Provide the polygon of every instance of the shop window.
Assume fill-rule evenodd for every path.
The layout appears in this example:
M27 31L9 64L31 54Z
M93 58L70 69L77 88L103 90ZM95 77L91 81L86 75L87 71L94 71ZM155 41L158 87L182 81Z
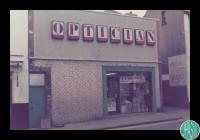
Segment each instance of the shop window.
M117 113L129 113L150 112L152 107L152 101L151 76L151 72L119 72L112 76L107 77L108 83L108 112L110 111Z

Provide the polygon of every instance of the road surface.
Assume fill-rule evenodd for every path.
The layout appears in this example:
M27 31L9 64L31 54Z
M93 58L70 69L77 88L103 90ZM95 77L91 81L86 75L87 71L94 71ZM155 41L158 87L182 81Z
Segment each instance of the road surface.
M130 126L117 128L109 129L110 130L179 130L182 123L183 122L188 119L178 119L180 120L175 120L162 122L147 124L140 125Z

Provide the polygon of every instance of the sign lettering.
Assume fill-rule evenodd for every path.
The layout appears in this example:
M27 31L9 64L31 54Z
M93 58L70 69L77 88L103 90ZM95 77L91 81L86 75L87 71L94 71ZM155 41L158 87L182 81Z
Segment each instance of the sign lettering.
M63 39L64 37L64 31L63 30L64 22L60 21L52 21L52 38L55 39Z
M111 42L114 43L120 43L121 38L120 37L120 28L118 27L112 27L110 28L111 36Z
M107 26L97 25L97 41L100 42L107 42L108 40L108 31Z
M94 39L94 32L93 25L85 25L84 23L83 28L83 40L86 41L93 41Z
M78 40L80 35L79 34L79 24L77 23L68 23L68 39L73 40Z
M153 31L146 31L147 45L151 46L155 45L155 32Z
M136 29L135 32L135 43L138 45L144 45L144 30L142 30Z
M133 29L129 28L123 28L122 33L123 40L124 44L129 44L129 45L133 43L133 36L135 37L134 40L135 44L138 45L144 45L145 43L145 38L146 40L146 45L149 46L155 46L156 42L156 40L155 31L149 30L134 29L134 36L133 33ZM80 36L80 27L79 23L69 22L67 24L67 39L72 40L79 40ZM52 38L55 39L63 39L64 37L64 22L62 21L52 21ZM90 24L82 24L82 32L83 40L86 41L93 41L94 39L94 25ZM96 33L97 41L100 42L107 42L108 40L108 27L104 25L96 25ZM110 42L113 43L120 43L121 41L121 31L120 27L110 27ZM146 33L146 37L145 35Z
M129 44L133 43L133 34L132 29L130 29L124 28L123 31L123 39L125 44Z

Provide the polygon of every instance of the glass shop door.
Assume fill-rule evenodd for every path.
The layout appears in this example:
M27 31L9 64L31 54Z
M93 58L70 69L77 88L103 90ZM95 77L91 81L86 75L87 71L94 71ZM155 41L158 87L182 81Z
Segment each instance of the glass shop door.
M119 77L107 77L107 81L108 93L107 91L108 95L107 93L108 101L108 114L116 114L120 113L120 92Z

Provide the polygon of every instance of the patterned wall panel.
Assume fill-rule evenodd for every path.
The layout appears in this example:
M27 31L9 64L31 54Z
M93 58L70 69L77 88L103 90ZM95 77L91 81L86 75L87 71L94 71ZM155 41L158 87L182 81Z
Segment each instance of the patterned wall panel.
M51 76L52 82L51 80L52 90L52 119L55 124L61 124L65 122L75 122L99 118L102 116L103 105L102 82L101 69L99 69L95 63L74 62L58 61L38 61L34 65L41 66L51 66Z

